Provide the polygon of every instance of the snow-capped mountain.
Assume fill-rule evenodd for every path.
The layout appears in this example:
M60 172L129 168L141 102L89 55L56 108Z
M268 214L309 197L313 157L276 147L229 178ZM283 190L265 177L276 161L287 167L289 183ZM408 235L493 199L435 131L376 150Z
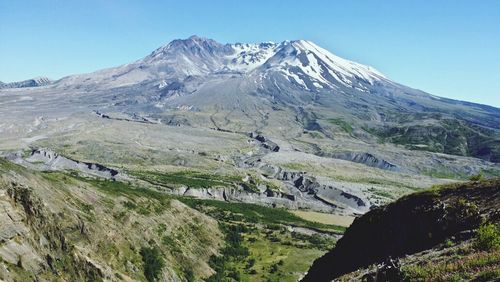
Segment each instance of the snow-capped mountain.
M63 112L70 114L77 111L126 114L135 117L139 116L167 124L215 128L240 132L265 131L271 134L278 131L290 138L301 135L303 131L317 131L329 138L333 138L332 132L339 126L357 138L367 140L381 138L401 143L409 143L411 148L476 156L489 160L500 160L500 146L495 136L500 128L500 110L492 107L438 97L394 82L372 67L353 62L339 57L309 41L303 40L286 41L279 43L268 42L253 44L240 43L222 44L210 39L193 36L187 39L174 40L135 62L86 74L68 76L43 87L33 87L26 90L18 89L0 90L0 96L12 103L20 103L22 108L27 104L38 103L32 112L35 117L51 115L58 117ZM342 123L339 118L351 121L349 126ZM439 136L447 136L444 140L436 141ZM458 140L446 145L449 139Z
M109 87L129 85L141 82L157 80L164 81L174 78L181 80L189 76L207 76L232 73L249 76L265 77L279 75L305 90L312 91L322 88L333 89L341 87L357 88L364 91L368 91L367 85L373 85L375 81L386 80L385 76L373 68L344 59L337 56L309 41L300 40L277 43L269 42L257 44L222 44L213 40L193 36L184 40L175 40L159 48L144 58L133 63L89 74L73 76L62 79L60 83L67 85L77 83L97 83Z
M303 40L286 41L278 45L273 56L266 61L263 66L268 71L274 71L282 73L290 80L302 86L306 89L323 88L336 88L340 85L368 90L363 84L369 84L373 85L374 81L386 80L385 76L373 68L368 66L363 65L341 58L318 46L312 42Z
M176 109L195 109L200 110L204 108L235 109L245 111L278 103L294 107L304 107L308 105L321 106L342 113L355 114L364 119L381 121L387 118L386 111L420 111L431 109L449 113L450 104L463 112L462 105L478 107L483 111L485 106L437 97L392 81L372 67L347 60L339 57L310 41L302 40L285 41L280 43L267 42L254 44L239 43L223 44L211 39L192 36L186 39L177 39L155 50L146 57L128 64L91 73L65 77L53 83L51 89L76 89L92 94L85 97L88 101L91 97L115 106L125 107L129 110ZM461 115L489 127L499 127L494 121L472 118L470 110ZM113 101L105 97L112 97Z
M375 80L385 78L381 73L370 67L343 59L318 46L312 42L303 40L287 41L280 43L269 42L257 44L220 44L213 40L193 36L185 40L176 40L156 50L144 59L139 61L138 65L151 67L159 66L161 71L167 72L177 67L186 75L198 75L214 73L225 71L235 71L243 73L249 73L257 69L264 70L275 70L288 75L300 84L305 82L297 78L297 76L307 75L311 81L333 86L333 79L350 87L352 78L363 79L370 83Z

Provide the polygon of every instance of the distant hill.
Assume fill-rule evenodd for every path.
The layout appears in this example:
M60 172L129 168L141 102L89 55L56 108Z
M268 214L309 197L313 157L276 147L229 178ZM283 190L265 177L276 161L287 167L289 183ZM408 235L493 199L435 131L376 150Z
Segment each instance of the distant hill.
M36 77L36 78L25 80L24 81L5 83L0 81L0 89L5 88L16 88L35 87L42 86L50 84L52 81L46 77Z

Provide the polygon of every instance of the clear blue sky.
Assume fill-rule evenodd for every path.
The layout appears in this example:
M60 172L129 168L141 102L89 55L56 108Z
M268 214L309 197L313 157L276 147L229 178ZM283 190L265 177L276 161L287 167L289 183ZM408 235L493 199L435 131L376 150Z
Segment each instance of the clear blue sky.
M81 0L0 0L0 81L15 81L43 75L55 79L71 74L87 72L130 62L145 56L158 47L176 38L185 38L194 34L215 39L220 42L242 42L281 41L287 39L306 39L311 40L340 56L375 67L397 82L421 89L436 95L488 104L500 107L500 0L443 1L328 1L285 1L275 0L229 1L215 0L209 1Z

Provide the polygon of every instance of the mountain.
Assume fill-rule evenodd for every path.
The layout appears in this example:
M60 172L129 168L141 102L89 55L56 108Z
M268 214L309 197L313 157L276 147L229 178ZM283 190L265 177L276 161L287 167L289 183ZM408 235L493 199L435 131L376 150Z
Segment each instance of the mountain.
M184 40L175 40L159 48L144 58L132 63L87 74L66 77L52 83L48 93L84 92L89 95L74 97L80 105L89 105L102 111L133 112L141 113L169 124L182 124L194 126L212 127L235 131L252 131L275 132L274 128L268 126L268 116L279 110L287 110L288 118L283 123L295 129L289 132L294 135L304 130L316 131L331 138L331 121L341 118L351 127L357 129L354 137L364 140L374 139L403 146L408 149L475 157L494 162L500 162L500 109L488 106L442 98L401 85L391 80L373 68L343 59L309 41L304 40L286 41L280 43L240 44L222 44L213 40L193 36ZM226 124L221 124L216 116L231 116ZM193 112L212 113L213 117L198 115ZM299 124L290 124L296 119Z
M444 178L465 179L480 172L488 176L500 176L500 109L488 106L442 98L398 84L373 68L341 58L309 41L303 40L249 44L242 43L222 44L210 39L193 36L186 39L174 40L135 62L86 74L68 76L41 87L0 90L1 128L6 149L46 148L81 163L94 163L113 167L142 162L150 158L150 150L158 150L163 162L174 167L183 166L195 169L210 170L214 159L225 160L224 169L238 175L251 171L254 179L276 179L287 188L279 193L265 192L262 197L225 191L201 193L205 197L250 201L250 202L328 210L343 206L355 214L364 213L378 201L368 199L374 195L372 183L390 183L391 191L401 192L400 173L408 180L406 189L434 184ZM211 138L213 144L199 144L200 136ZM95 117L103 118L104 126L96 125ZM363 177L365 168L371 170L370 179ZM320 168L309 166L308 162L323 163ZM333 171L333 165L344 161L338 170ZM137 125L137 133L127 131ZM116 155L112 157L108 153L112 147ZM173 156L174 152L186 152L181 156ZM358 165L355 174L349 167ZM328 187L328 193L317 187ZM123 154L138 158L122 158ZM345 177L348 166L351 176ZM153 131L153 125L158 125L160 129ZM85 135L81 132L97 133Z
M498 257L500 233L500 179L487 181L456 184L439 187L407 196L391 204L372 210L354 221L333 249L315 262L302 281L355 281L363 279L370 281L441 281L446 277L452 277L474 281L492 281L498 277L499 262ZM479 236L489 228L493 228L488 241ZM393 262L400 258L402 262ZM458 263L462 267L453 267Z
M52 81L46 77L38 77L31 79L17 82L5 83L4 83L0 81L0 89L5 88L16 88L35 87L42 86L50 84Z
M348 61L338 57L319 47L313 43L305 40L285 41L279 44L270 42L257 44L221 44L213 40L193 36L184 40L175 40L168 44L159 48L146 57L133 63L85 75L63 78L61 82L68 83L82 82L92 77L92 82L101 81L118 81L122 83L131 84L148 80L175 78L181 80L191 76L214 76L222 74L241 74L263 76L279 74L291 83L310 91L325 88L330 89L337 88L341 85L349 87L358 87L366 90L361 84L366 83L373 85L376 80L386 79L385 77L373 68Z
M222 44L210 39L194 36L187 39L174 40L135 62L90 73L68 76L40 87L0 89L0 204L10 215L0 217L0 280L12 281L64 279L73 281L106 280L229 281L297 281L317 258L325 254L354 220L404 196L431 186L475 178L500 177L500 108L442 98L397 83L373 68L343 59L309 41L302 40L248 44Z

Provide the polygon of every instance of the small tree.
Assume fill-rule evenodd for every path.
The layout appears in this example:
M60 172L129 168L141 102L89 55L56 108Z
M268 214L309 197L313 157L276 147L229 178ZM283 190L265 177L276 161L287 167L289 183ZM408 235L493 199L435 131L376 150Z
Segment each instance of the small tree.
M191 282L195 281L195 278L194 273L192 269L187 269L185 272L185 277L186 281Z
M160 273L164 265L164 261L160 249L156 246L151 248L147 247L142 247L140 253L142 257L144 268L144 274L146 278L149 282L153 282L157 280Z

